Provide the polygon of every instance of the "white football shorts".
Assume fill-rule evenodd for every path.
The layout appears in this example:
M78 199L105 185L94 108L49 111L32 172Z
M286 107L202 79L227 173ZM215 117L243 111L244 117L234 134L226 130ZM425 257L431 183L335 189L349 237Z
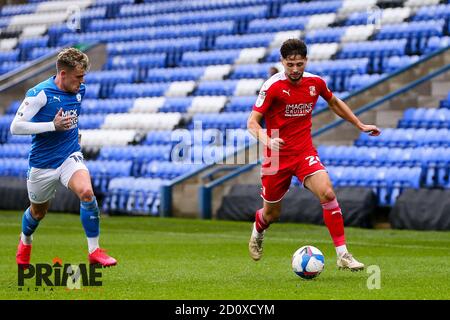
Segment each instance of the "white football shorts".
M27 177L27 184L28 196L31 202L37 204L44 203L51 199L55 196L57 184L60 182L67 188L70 179L75 172L82 169L88 171L88 170L84 162L83 154L80 152L75 152L70 155L57 169L43 169L31 167L28 172Z

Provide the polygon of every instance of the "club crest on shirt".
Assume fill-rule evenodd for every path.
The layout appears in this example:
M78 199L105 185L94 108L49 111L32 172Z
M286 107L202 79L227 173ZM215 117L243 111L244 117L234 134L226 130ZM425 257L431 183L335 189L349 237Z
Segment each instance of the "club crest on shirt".
M255 104L256 107L261 107L263 104L266 96L266 92L265 91L261 91L259 94Z
M316 91L316 87L315 86L311 86L309 87L310 93L311 96L315 96L317 95Z
M77 101L80 102L81 100L81 95L79 92L76 96Z

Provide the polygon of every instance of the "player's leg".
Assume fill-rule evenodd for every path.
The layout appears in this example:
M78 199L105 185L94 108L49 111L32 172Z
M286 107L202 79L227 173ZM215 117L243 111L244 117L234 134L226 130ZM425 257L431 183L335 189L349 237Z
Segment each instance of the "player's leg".
M33 237L32 236L36 230L40 222L45 216L48 210L50 202L49 200L55 195L57 179L56 170L52 169L43 169L31 168L28 173L27 182L27 190L31 205L25 210L22 219L22 230L16 255L16 260L17 264L22 266L27 267L30 262L31 256L31 250Z
M81 169L73 173L68 183L68 188L73 191L80 200L80 219L88 240L88 244L89 254L99 248L99 235L100 231L99 220L100 214L97 202L92 189L90 178L88 171Z
M325 171L321 171L306 177L303 183L306 188L308 188L319 199L323 209L323 215L324 221L329 231L335 245L337 253L341 254L347 251L346 246L342 213L333 190L332 185L327 173Z
M32 242L32 235L38 227L39 223L45 216L48 210L50 203L51 202L47 201L43 203L35 203L31 202L29 207L25 211L23 215L22 222L22 229L21 238L23 242L29 246Z
M263 208L256 211L252 232L249 243L249 252L251 257L256 261L261 258L263 251L262 245L264 237L265 231L271 224L279 219L281 212L281 201L285 194L288 192L292 177L292 173L290 169L286 168L283 168L272 174L262 174L262 188L261 197L263 198L264 202ZM263 164L263 170L265 166L269 166L269 164ZM263 173L267 171L262 170Z
M334 243L338 259L338 266L342 268L347 268L353 270L360 270L364 268L364 264L357 261L347 250L344 229L344 223L342 213L327 172L321 170L304 178L303 185L319 198L323 209L323 216L325 224L327 227Z
M25 211L22 218L22 230L16 254L16 263L23 268L26 269L30 263L31 258L31 254L33 235L39 224L45 215L47 211L49 206L49 201L41 204L36 204L32 203Z
M264 201L264 207L256 211L255 217L255 221L253 224L252 234L250 238L249 245L249 252L251 257L256 261L260 259L262 255L263 251L263 247L262 247L265 231L270 225L272 223L278 219L281 213L281 200L275 203L271 203Z
M99 245L100 223L100 213L95 195L94 194L88 169L84 164L81 152L76 152L69 157L61 166L61 175L60 177L61 183L75 193L80 200L80 218L87 238L89 254L89 261L92 263L99 263L105 266L111 266L117 263L115 259L107 255Z

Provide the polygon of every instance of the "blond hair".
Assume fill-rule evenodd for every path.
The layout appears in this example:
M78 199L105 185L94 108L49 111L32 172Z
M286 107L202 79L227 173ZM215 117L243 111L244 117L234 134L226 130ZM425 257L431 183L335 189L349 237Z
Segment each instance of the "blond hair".
M87 55L81 51L75 48L64 48L58 55L56 65L57 73L64 69L67 70L67 69L72 70L78 66L79 66L85 71L89 71L90 65L89 59Z

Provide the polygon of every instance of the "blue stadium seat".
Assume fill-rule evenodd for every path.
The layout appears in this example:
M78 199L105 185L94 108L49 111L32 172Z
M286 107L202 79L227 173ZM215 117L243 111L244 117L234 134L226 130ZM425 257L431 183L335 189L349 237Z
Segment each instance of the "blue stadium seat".
M446 147L441 147L440 149L439 147L439 152L440 156L437 162L436 172L437 172L436 183L438 187L448 187L450 183L450 148Z
M228 129L232 129L241 128L245 129L247 125L248 112L223 112L218 114L198 113L193 116L192 122L201 121L204 129L215 128L222 130ZM193 123L188 126L189 130L193 128Z
M442 100L441 99L440 106L441 108L445 108L450 109L450 90L449 93L447 95L446 99Z
M368 58L352 58L354 59L330 60L326 60L318 62L314 61L308 63L307 70L312 73L322 75L340 76L342 77L349 76L355 74L365 75L368 72L369 60Z
M250 21L248 26L247 33L256 33L277 32L291 30L304 30L308 22L309 17L301 17L278 18L270 19L255 19Z
M8 137L10 134L10 126L15 115L11 114L10 115L6 115L0 116L0 143L2 143L6 142Z
M156 25L155 21L156 19L152 17L145 16L143 17L122 18L118 19L96 19L92 20L87 28L87 31L91 32L108 31L112 31L121 29L144 28L151 27Z
M13 144L10 143L6 144L0 144L0 158L19 158L26 159L28 156L29 151L31 146L28 144Z
M100 160L131 161L132 165L131 170L131 174L135 176L141 175L143 165L151 161L169 161L171 158L172 145L168 144L163 145L142 145L136 146L114 147L103 147L100 151L98 159Z
M369 134L365 133L360 133L359 139L355 140L355 145L358 146L369 146L367 147L376 146L385 146L388 140L389 141L390 140L395 131L395 129L387 128L383 129L380 130L382 130L382 134L381 135L377 137L371 136Z
M7 139L7 142L11 144L26 144L31 145L32 140L32 136L30 135L9 135Z
M383 67L383 72L391 73L397 70L405 67L419 60L419 56L415 55L416 56L396 56L388 57L390 58L384 60Z
M364 74L362 75L356 74L349 77L348 77L345 85L345 89L349 91L355 91L362 88L366 87L380 80L384 75L376 74Z
M90 7L85 9L80 12L80 29L85 31L93 19L104 19L106 18L108 14L108 10L107 6L98 6L94 7Z
M398 39L412 37L416 38L423 37L442 36L444 31L445 19L436 19L438 20L423 21L419 21L407 23L403 23L391 25L387 25L383 26L379 32L375 36L375 40L392 39Z
M143 165L141 173L144 177L158 178L166 180L171 180L185 174L197 169L202 165L199 165L188 163L165 162L157 161L152 161Z
M206 67L184 67L180 68L169 68L153 69L150 71L145 79L146 82L161 82L182 81L199 80L203 75L205 71Z
M403 112L403 116L398 122L398 127L401 128L414 127L417 125L412 123L415 123L413 122L417 111L420 110L417 108L408 108Z
M53 47L57 47L58 45L59 40L64 34L73 33L76 31L71 28L68 27L70 26L66 23L60 23L62 24L58 24L50 26L47 32L49 36L49 46Z
M106 114L97 114L85 115L81 114L79 120L78 127L81 129L99 129L104 122Z
M418 108L410 108L405 111L403 118L399 120L399 127L404 128L427 128L446 129L450 127L450 110L446 109L440 109Z
M237 97L232 97L225 107L224 112L249 112L252 108L256 100L256 96L246 96L248 97L242 96L239 97L235 96Z
M109 71L92 71L85 75L85 80L87 84L95 83L99 83L105 85L105 84L128 83L133 83L136 79L136 75L134 70L120 70L118 71L114 70Z
M448 36L441 37L439 36L434 36L429 38L427 43L423 51L424 54L428 54L439 49L444 48L450 44L450 37Z
M159 112L175 112L186 113L188 109L192 104L193 97L182 97L178 98L166 98L164 105L159 109Z
M15 115L22 102L21 100L15 100L11 102L11 103L8 107L5 113L6 114L11 115Z
M311 44L318 43L325 43L340 42L343 35L345 34L347 27L333 27L335 28L330 28L320 29L309 31L306 35L305 40L306 42Z
M403 56L406 54L407 39L400 39L396 40L388 40L372 41L368 41L345 43L342 46L341 50L337 53L337 57L341 59L346 58L374 57L379 56L390 56L394 55Z
M115 69L121 69L154 68L160 68L165 67L166 59L166 53L158 53L156 54L135 55L113 56L109 56L107 61L105 65L105 68L110 70Z
M152 131L148 132L144 141L144 144L149 145L171 145L172 143L172 136L171 138L172 131Z
M153 40L160 39L170 39L175 38L205 36L214 36L232 34L235 30L235 26L234 21L220 21L216 22L188 24L183 25L157 26L137 28L124 28L116 29L113 31L104 31L90 32L78 34L65 34L60 41L60 44L70 43L74 41L91 41L95 39L102 42L117 42L130 40L131 41Z
M125 212L135 214L158 215L159 199L159 190L162 185L167 182L166 180L145 178L123 177L115 178L110 181L102 209L106 212L113 213L123 213Z
M132 163L131 161L111 161L93 160L89 160L85 162L88 168L93 181L93 187L101 191L102 193L106 193L108 189L108 185L111 179L119 177L125 177L130 176Z
M14 49L14 50L6 51L0 51L0 62L14 62L19 60L20 49Z
M101 88L100 84L91 84L86 86L86 90L85 94L84 99L95 99L99 98L100 94L100 90Z
M308 16L318 14L330 13L337 12L342 5L342 1L315 1L317 2L299 3L290 3L286 4L281 7L280 16L281 17L304 16Z
M12 61L8 61L0 64L0 75L5 74L12 71L22 67L28 63L26 62Z
M222 95L229 96L233 95L237 85L238 80L223 80L221 81L204 81L199 83L196 90L195 89L194 95L201 96L217 96Z
M167 83L148 83L144 84L116 84L110 96L112 98L126 98L147 97L152 97L163 96L165 92L169 86Z
M240 79L261 78L267 78L269 74L269 68L273 66L273 63L261 63L259 64L241 65L237 65L234 69L230 76L230 79Z
M95 83L100 84L101 88L99 93L101 97L107 97L115 85L119 83L127 83L131 84L136 80L138 76L135 70L112 70L110 71L93 71L88 73L85 77L85 81L88 86Z
M28 54L28 58L29 60L33 60L37 59L46 55L54 52L57 51L57 48L51 47L35 47L37 48L32 48L30 53Z
M345 21L345 25L347 26L358 25L362 25L367 24L368 21L370 21L369 18L369 12L364 11L362 12L354 12L349 15Z
M186 52L184 53L180 62L180 66L204 66L209 65L230 64L234 64L234 61L238 58L241 51L240 49L235 49L233 50L220 50L205 52Z
M36 37L21 40L18 45L18 47L20 50L20 60L24 61L27 60L32 60L32 59L31 55L30 55L33 48L46 48L49 42L49 37L47 34L46 36Z
M82 114L97 114L120 113L124 113L129 111L129 109L133 107L134 99L84 99L82 102Z
M204 11L189 11L188 7L190 2L186 2L182 7L177 2L169 3L150 4L144 5L130 5L122 6L120 9L119 17L125 17L149 15L157 17L155 23L158 25L164 25L181 24L210 22L230 20L242 20L247 21L258 18L266 18L269 12L269 7L266 5L224 9L220 9ZM167 5L174 6L170 8L161 8ZM215 2L206 2L205 0L204 4L208 3L213 4ZM194 1L192 5L196 5Z
M238 35L232 35L220 36L216 38L215 43L214 50L222 50L243 48L256 47L268 47L274 39L276 33L264 33L260 34Z
M386 146L393 148L394 147L398 147L403 148L408 147L412 147L414 142L414 130L408 129L396 129L395 132L386 143Z
M23 14L30 14L35 12L37 8L37 4L31 3L27 3L29 4L21 4L15 5L11 4L5 5L1 8L1 16L13 16Z
M335 186L344 174L344 168L346 167L338 166L328 166L327 168L331 181Z
M280 61L280 52L279 48L273 48L267 56L266 55L265 61L268 62L273 62L275 63Z
M407 168L401 167L399 168L390 168L389 173L387 176L388 192L385 199L386 202L384 204L388 205L393 206L397 198L404 190L410 188L417 189L420 187L421 167Z
M14 177L25 178L27 174L28 168L28 159L21 157L23 158L0 158L0 176L10 176Z
M450 17L450 4L441 4L439 5L425 6L418 8L417 12L415 14L412 18L413 21L419 21L439 19L449 19Z
M4 28L8 26L9 24L10 26L11 18L11 17L6 16L2 16L0 20L0 28Z
M176 52L194 51L198 51L201 49L202 39L201 37L194 37L192 38L180 38L176 41L170 40L161 40L139 41L133 41L110 43L107 44L107 51L108 55L142 54L153 53Z

